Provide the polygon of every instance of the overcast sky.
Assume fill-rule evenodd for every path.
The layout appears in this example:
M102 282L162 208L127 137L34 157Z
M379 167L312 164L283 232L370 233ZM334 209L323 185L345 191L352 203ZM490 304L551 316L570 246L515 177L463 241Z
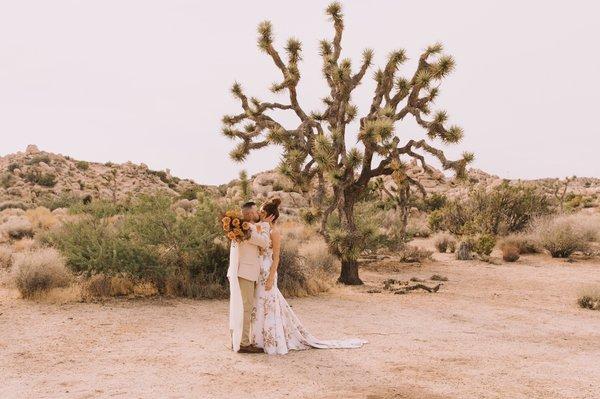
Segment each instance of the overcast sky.
M228 90L234 80L241 82L248 93L264 100L285 100L284 96L270 94L267 88L280 77L270 60L256 48L256 24L267 18L274 23L277 44L281 46L290 35L303 40L302 80L298 94L307 111L315 109L326 92L321 76L317 42L333 34L323 11L328 1L294 1L74 0L0 0L0 154L15 152L34 142L42 149L92 161L144 162L154 169L170 168L175 175L192 178L201 183L223 183L235 177L242 168L252 173L275 166L280 156L277 148L254 153L244 164L233 164L226 155L234 144L220 135L221 115L240 111ZM560 177L571 175L600 177L600 100L599 7L595 1L402 1L343 1L346 25L343 56L351 57L358 66L363 48L373 47L379 65L391 49L404 48L411 59L400 71L409 76L422 49L439 40L458 62L455 72L443 83L437 106L448 111L452 121L465 129L465 140L448 151L455 155L467 150L476 153L475 167L509 178ZM370 81L362 85L354 98L361 111L367 108L374 87ZM410 121L396 128L402 139L422 134Z

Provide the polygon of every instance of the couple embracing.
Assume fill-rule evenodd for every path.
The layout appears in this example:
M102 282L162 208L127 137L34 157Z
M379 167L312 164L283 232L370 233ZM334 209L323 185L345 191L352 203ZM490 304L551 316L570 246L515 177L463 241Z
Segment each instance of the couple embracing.
M277 287L277 269L279 265L282 236L277 225L280 201L276 198L265 203L259 210L254 202L247 202L242 207L242 216L244 221L249 224L250 233L248 239L241 241L231 241L230 260L227 276L230 282L230 315L229 319L233 351L241 353L287 354L289 350L302 350L312 348L359 348L367 341L359 339L335 340L319 340L306 331Z

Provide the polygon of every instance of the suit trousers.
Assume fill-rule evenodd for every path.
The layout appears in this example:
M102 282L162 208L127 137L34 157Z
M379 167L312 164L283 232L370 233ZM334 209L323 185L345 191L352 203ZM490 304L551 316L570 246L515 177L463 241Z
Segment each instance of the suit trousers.
M251 345L251 318L254 305L255 297L255 288L256 282L252 281L239 277L238 278L239 284L241 292L244 314L243 319L243 328L241 340L241 346L247 346Z

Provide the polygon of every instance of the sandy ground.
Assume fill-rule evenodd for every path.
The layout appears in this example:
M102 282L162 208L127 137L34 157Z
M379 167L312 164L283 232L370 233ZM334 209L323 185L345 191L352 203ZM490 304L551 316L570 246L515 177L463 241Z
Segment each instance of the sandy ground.
M600 398L600 312L580 310L575 303L579 290L592 283L600 284L600 264L587 261L567 263L539 255L525 257L515 264L493 265L475 261L457 262L449 255L435 254L436 260L420 267L410 266L396 273L363 272L368 285L377 285L386 277L407 279L413 276L427 278L436 272L450 278L437 295L418 292L402 295L365 293L369 287L352 288L340 287L322 296L289 301L306 325L316 335L323 338L361 337L371 341L362 350L310 350L279 357L235 354L227 350L227 302L157 299L57 305L23 301L7 289L0 291L0 398L370 398Z

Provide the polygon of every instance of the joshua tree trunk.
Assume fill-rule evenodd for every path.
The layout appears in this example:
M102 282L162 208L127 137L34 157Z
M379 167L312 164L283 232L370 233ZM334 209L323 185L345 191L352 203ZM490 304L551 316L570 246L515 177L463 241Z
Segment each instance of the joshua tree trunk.
M341 265L341 271L338 282L348 285L362 285L363 283L358 274L358 262L356 258L359 251L361 238L355 223L354 214L356 200L353 193L346 192L344 196L346 201L342 209L340 209L340 217L343 221L343 225L347 232L347 237L345 241L340 255Z
M341 267L341 272L337 282L349 285L362 285L363 283L359 277L358 270L358 260L342 260Z

